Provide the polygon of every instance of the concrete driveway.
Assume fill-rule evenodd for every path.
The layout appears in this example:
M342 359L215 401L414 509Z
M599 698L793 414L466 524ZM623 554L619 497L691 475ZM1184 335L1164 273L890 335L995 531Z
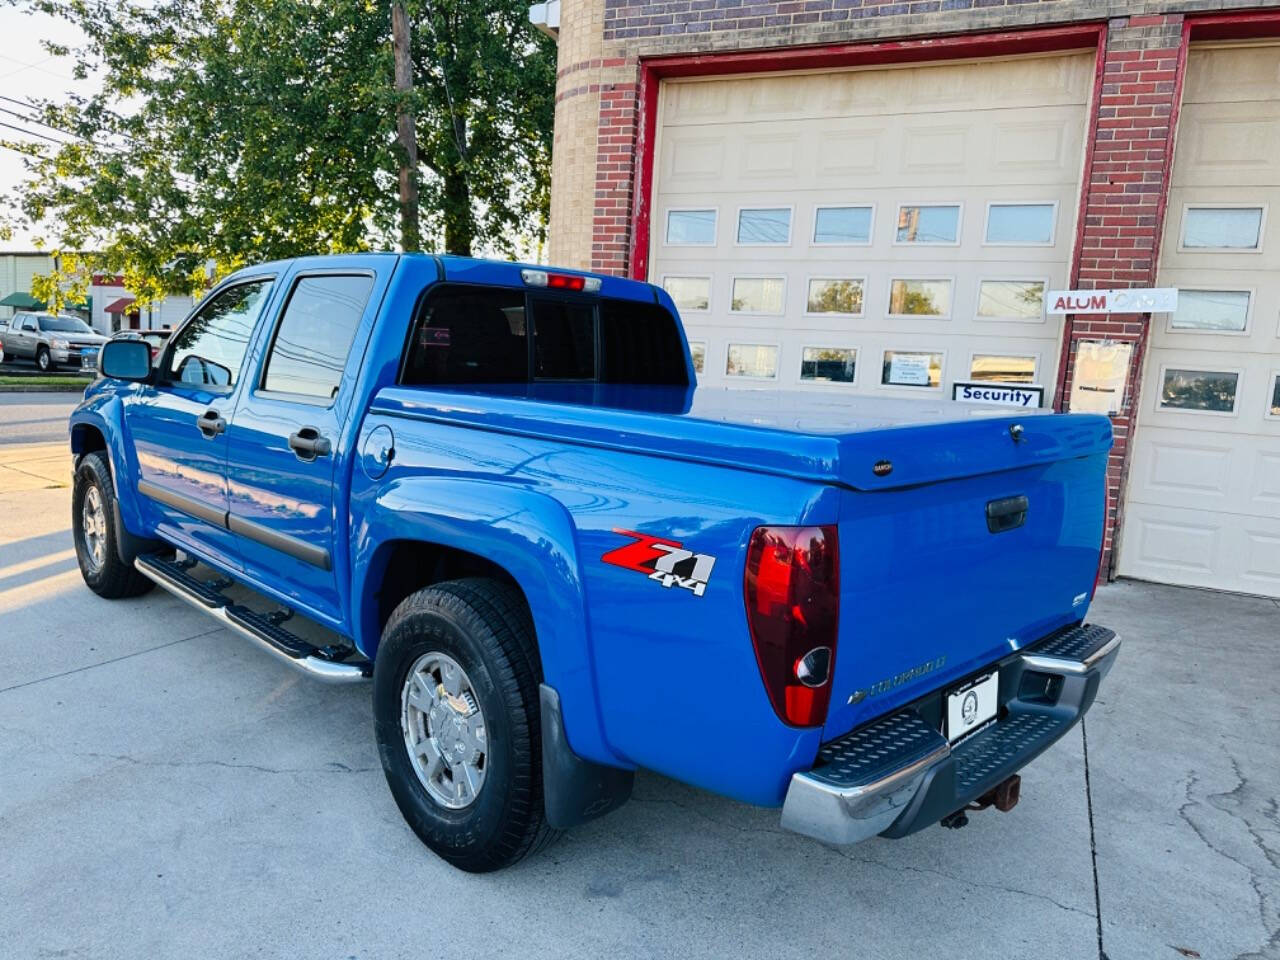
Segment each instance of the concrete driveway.
M934 828L904 840L833 849L779 830L777 811L749 808L649 774L639 776L634 801L512 870L491 876L463 875L434 858L402 823L377 766L367 688L329 688L301 678L160 591L132 601L100 601L79 582L69 531L68 461L59 447L0 447L0 840L0 957L189 958L601 957L1096 958L1280 957L1280 698L1280 605L1267 601L1132 583L1103 588L1091 616L1125 635L1121 657L1088 721L1025 772L1022 803L1010 814L980 813L960 832Z

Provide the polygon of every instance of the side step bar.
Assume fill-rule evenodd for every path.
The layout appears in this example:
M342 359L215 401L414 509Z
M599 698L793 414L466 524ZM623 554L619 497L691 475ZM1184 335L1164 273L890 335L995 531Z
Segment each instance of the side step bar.
M372 664L366 661L343 662L335 651L315 647L300 637L284 629L271 617L232 603L222 594L216 581L211 584L192 576L183 564L158 554L142 554L135 559L134 564L137 570L163 588L196 608L220 621L224 626L254 642L259 647L298 670L321 681L331 683L348 683L362 681L372 676Z

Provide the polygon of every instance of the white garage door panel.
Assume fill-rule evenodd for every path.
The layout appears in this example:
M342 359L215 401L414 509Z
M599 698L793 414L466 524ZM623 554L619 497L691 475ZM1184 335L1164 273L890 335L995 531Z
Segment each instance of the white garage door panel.
M986 367L1005 364L985 357L1031 358L1037 382L1053 382L1061 326L1056 318L996 319L978 316L982 281L1017 281L1052 288L1064 286L1073 245L1086 116L1094 75L1092 54L1067 55L938 65L668 82L661 89L650 264L652 279L707 278L710 302L705 310L681 309L691 340L706 347L701 383L899 393L943 397L952 381L969 379L977 355ZM1005 203L1046 205L1053 217L1049 243L986 244L990 205ZM958 228L956 243L898 243L899 207L955 205ZM814 242L817 210L844 204L872 210L868 241L840 246ZM935 389L881 383L885 350L942 354L941 381ZM893 281L941 281L949 286L949 307L941 316L901 315L892 310ZM760 316L731 309L734 277L779 277L785 285L782 311ZM742 208L784 208L790 217L790 242L772 245L738 243L738 218ZM811 280L854 280L862 286L861 311L851 315L810 312L808 294ZM804 348L857 351L853 383L816 382L801 377ZM716 211L713 245L667 244L667 214L684 209ZM776 378L758 381L726 374L730 344L759 344L776 349Z
M1248 291L1250 299L1245 330L1234 333L1176 330L1170 317L1155 317L1136 430L1119 564L1121 574L1280 597L1280 416L1271 415L1276 376L1280 373L1280 116L1280 46L1233 47L1194 48L1190 54L1160 269L1160 284L1190 290ZM1260 250L1190 251L1182 246L1188 208L1246 206L1263 208ZM1234 411L1216 412L1171 408L1161 402L1166 370L1227 371L1237 376Z
M1202 511L1130 503L1125 514L1126 574L1144 579L1221 589L1227 584L1238 591L1272 596L1280 595L1280 520L1261 517L1238 517L1231 523Z

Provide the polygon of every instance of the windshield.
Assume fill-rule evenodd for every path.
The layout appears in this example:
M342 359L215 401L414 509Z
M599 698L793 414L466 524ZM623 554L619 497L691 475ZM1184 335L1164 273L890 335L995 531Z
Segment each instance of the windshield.
M94 332L86 323L78 319L70 317L41 317L38 322L40 330L44 332L60 332L84 334L90 334Z

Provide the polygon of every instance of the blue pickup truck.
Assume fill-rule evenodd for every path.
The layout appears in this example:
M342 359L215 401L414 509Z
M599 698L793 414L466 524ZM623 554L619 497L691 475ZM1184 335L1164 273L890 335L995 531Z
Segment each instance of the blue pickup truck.
M1084 622L1098 574L1111 429L1106 417L984 410L938 401L699 388L675 305L660 288L615 277L450 257L381 254L297 259L241 270L211 291L153 361L146 343L118 339L103 347L99 377L71 418L74 542L85 583L104 598L132 597L158 584L301 671L331 683L371 681L376 741L389 786L410 827L441 857L468 871L497 870L542 847L553 835L624 804L640 767L753 804L781 807L784 827L836 844L963 823L966 809L1017 802L1017 771L1064 734L1088 709L1119 648L1113 632Z

